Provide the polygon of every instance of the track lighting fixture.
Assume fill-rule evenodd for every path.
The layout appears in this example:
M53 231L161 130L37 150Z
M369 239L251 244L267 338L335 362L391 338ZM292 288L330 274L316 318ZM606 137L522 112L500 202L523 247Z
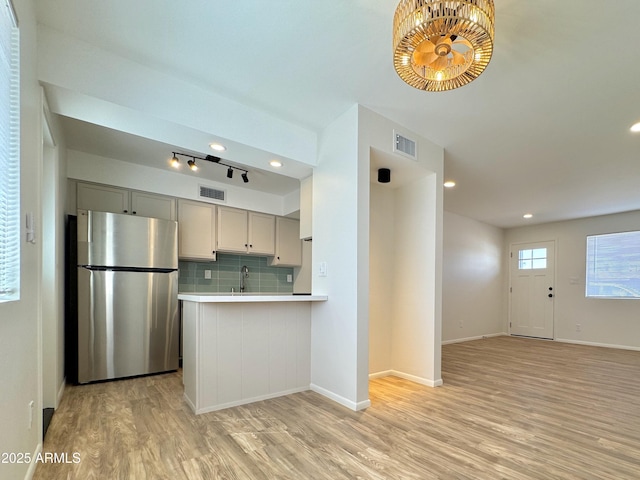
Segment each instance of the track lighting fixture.
M234 170L238 170L242 172L241 177L244 183L250 182L247 175L249 170L232 165L223 162L221 158L213 155L207 155L204 157L200 157L195 155L176 152L172 152L173 156L170 162L172 167L177 168L181 165L178 156L183 156L188 158L187 164L192 171L196 172L199 168L196 163L196 159L199 160L206 161L223 166L227 167L227 178L232 179L233 177Z

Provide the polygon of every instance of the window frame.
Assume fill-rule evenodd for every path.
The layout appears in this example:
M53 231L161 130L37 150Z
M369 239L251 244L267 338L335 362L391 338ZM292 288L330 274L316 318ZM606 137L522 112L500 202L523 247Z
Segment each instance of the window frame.
M630 235L637 237L638 243L637 251L631 253L636 259L637 269L634 275L628 273L632 270L627 270L627 276L609 277L610 283L618 283L618 286L612 285L619 290L633 292L633 286L625 285L624 279L628 282L633 279L640 284L640 230L633 230L629 231L613 232L587 235L585 241L585 298L590 299L631 300L636 300L640 299L640 286L634 294L624 295L596 294L589 292L596 287L596 282L601 282L604 280L603 275L605 271L611 273L612 269L603 267L598 269L598 258L608 266L612 265L610 258L603 258L604 254L598 257L597 246L592 245L600 238L613 237L621 238ZM627 260L621 260L616 261L622 266L634 265ZM616 270L614 267L613 273L623 274L622 269ZM617 255L629 255L628 249L625 253L617 252ZM620 245L620 249L626 248L624 245ZM600 278L592 278L598 276L599 272ZM601 250L607 246L602 246Z
M0 170L0 245L0 303L20 300L20 263L21 251L20 238L21 234L20 193L20 65L19 24L11 0L0 0L0 21L2 26L0 44ZM5 118L3 112L7 113Z

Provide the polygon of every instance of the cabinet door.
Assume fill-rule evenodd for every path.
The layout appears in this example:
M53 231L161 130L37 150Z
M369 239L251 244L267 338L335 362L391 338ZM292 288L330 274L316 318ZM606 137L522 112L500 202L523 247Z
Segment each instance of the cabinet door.
M221 251L241 253L247 253L248 249L247 211L228 207L218 207L217 224L217 250Z
M275 251L275 217L271 215L254 212L248 212L248 238L249 248L248 252L251 254L274 255Z
M176 199L167 196L135 191L131 193L131 213L134 215L171 220L176 220Z
M77 208L80 209L116 213L129 213L129 190L113 187L81 183L77 183Z
M180 199L178 202L178 225L179 247L178 254L179 258L190 259L215 260L215 239L216 209L215 205L199 202Z
M302 263L302 240L299 238L300 224L299 220L281 217L276 217L276 248L275 255L270 265L295 266L300 266Z

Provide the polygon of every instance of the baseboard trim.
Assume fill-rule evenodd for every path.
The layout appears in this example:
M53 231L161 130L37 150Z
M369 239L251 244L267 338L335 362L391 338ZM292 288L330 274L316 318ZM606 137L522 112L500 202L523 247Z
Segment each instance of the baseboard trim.
M328 398L354 411L359 411L367 408L372 405L369 399L359 402L354 402L334 393L315 384L311 384L310 389L315 392Z
M66 378L65 376L62 380L61 384L58 391L56 403L55 408L57 409L60 404L61 401L66 387Z
M301 387L255 397L243 399L235 401L217 405L195 409L195 407L185 394L184 397L189 405L197 415L202 414L247 404L270 399L301 392L308 391L310 388L305 386Z
M388 371L377 372L369 375L369 379L373 379L382 378L390 376L393 376L401 378L423 385L431 387L437 387L443 385L443 379L432 380L421 377L416 376L402 372L394 370L386 370Z
M640 351L640 347L619 345L613 344L607 344L603 343L582 341L569 339L564 339L558 338L554 340L557 342L580 345L598 347L615 349L635 351Z
M459 343L484 339L495 337L504 336L509 336L509 334L505 332L500 332L502 333L487 334L479 336L470 337L443 341L441 345L445 345Z
M31 458L31 463L30 461L29 467L25 475L24 480L31 480L34 474L37 467L38 461L44 445L40 442L37 446Z

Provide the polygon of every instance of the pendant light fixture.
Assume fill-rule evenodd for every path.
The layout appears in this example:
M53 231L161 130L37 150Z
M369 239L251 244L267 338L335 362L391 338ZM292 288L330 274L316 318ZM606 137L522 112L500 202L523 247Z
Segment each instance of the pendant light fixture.
M485 69L491 58L493 50L495 10L493 0L401 0L395 11L393 30L394 68L403 81L415 88L428 91L445 91L463 86L477 78Z

